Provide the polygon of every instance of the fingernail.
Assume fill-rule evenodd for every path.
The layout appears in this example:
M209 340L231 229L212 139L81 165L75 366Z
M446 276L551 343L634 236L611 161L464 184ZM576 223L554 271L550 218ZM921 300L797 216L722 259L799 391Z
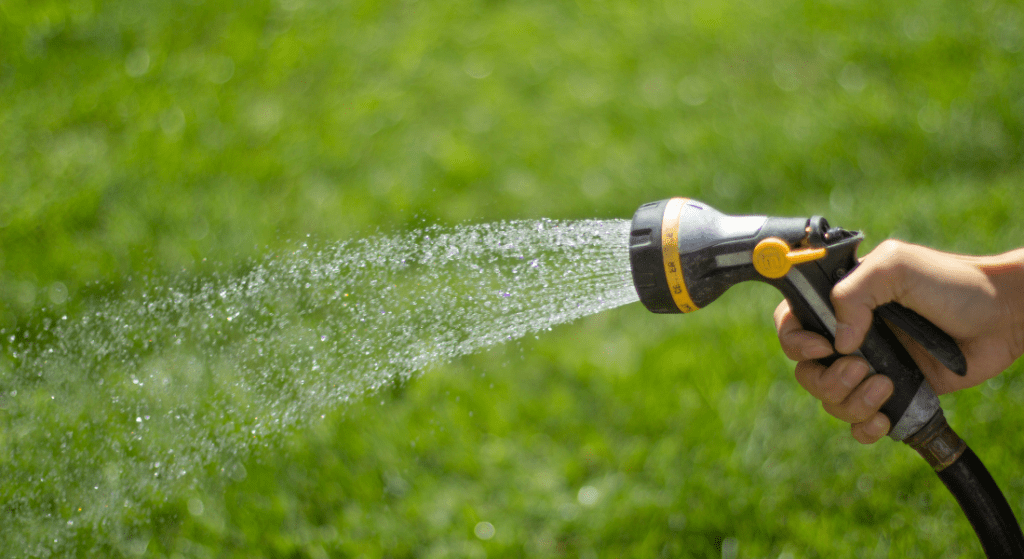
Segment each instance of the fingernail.
M888 383L880 381L877 381L870 383L864 396L864 400L869 406L873 408L881 406L884 401L889 397L890 387Z
M867 365L862 361L853 361L844 368L840 374L840 382L847 388L851 389L857 386L867 373Z
M833 348L827 342L820 340L816 340L811 342L804 348L803 353L805 359L818 359L826 357L833 353Z

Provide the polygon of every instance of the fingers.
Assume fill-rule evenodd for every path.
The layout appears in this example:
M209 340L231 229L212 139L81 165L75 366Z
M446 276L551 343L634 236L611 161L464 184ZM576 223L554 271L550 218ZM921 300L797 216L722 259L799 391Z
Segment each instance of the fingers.
M832 301L835 308L837 321L835 347L838 352L846 354L854 352L861 344L872 322L873 310L883 304L899 299L899 294L906 290L906 272L913 256L909 244L889 239L881 244L864 258L859 266L833 288Z
M825 338L804 330L786 301L782 301L775 310L774 318L779 341L786 356L798 361L796 371L797 382L821 402L826 413L850 424L852 437L863 444L874 443L889 432L889 419L878 410L893 393L892 381L881 375L870 375L867 362L862 357L846 356L838 359L828 368L814 360L833 354L834 350ZM840 349L840 333L847 328L845 341L847 352L853 352L859 347L870 324L874 305L855 289L850 310L844 317L850 320L850 326L841 322L836 347ZM858 333L855 326L861 321L866 322ZM866 307L866 320L857 314Z
M829 405L839 405L847 401L868 374L868 365L863 359L856 357L846 357L838 360L827 368L814 361L803 361L797 364L795 374L797 380L803 388L816 398ZM849 414L832 414L844 421ZM867 417L861 417L855 421L861 421Z
M796 378L800 385L812 395L822 401L825 411L836 418L852 424L852 433L855 439L866 444L875 442L889 432L889 420L878 410L893 393L892 381L883 375L872 374L866 361L859 357L841 357L829 367L825 367L814 361L802 361L796 365Z
M876 412L869 420L861 423L855 424L851 426L851 434L857 441L863 444L870 444L876 442L887 434L890 428L890 423L887 417L881 412Z
M841 420L853 424L861 423L873 418L883 404L891 395L893 391L892 381L883 375L872 375L852 390L844 400L838 403L833 403L823 400L823 407L828 413Z
M790 310L788 302L784 300L776 309L774 317L780 343L785 354L793 361L803 361L824 358L834 353L832 346L826 338L803 329L799 322Z

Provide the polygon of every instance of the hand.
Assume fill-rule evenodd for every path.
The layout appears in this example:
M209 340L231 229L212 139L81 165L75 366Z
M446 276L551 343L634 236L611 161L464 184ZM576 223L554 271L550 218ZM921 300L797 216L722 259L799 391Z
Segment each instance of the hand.
M843 354L853 353L860 346L871 323L873 308L894 301L914 310L953 337L967 358L967 376L960 377L948 370L913 340L898 330L897 334L937 394L942 394L976 385L999 374L1024 353L1024 249L996 256L976 257L951 254L890 239L865 256L858 267L832 289L832 300L838 321L834 351ZM833 348L825 338L803 329L784 300L775 311L775 321L781 345L787 356L796 361L796 378L805 389L821 401L827 413L852 424L852 436L862 443L874 443L890 430L889 420L878 410L893 391L891 380L882 375L867 377L868 365L861 357L843 356L827 368L814 360L833 354Z

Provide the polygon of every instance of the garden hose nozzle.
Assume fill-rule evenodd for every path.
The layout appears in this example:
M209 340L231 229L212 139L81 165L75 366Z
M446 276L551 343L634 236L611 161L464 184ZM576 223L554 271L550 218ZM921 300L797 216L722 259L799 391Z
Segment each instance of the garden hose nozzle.
M700 202L683 197L643 204L633 216L629 245L632 276L641 302L653 313L688 313L707 306L733 285L745 281L762 281L780 290L804 329L818 333L834 344L837 321L830 297L833 286L858 265L856 254L863 234L830 226L823 217L795 218L726 215ZM978 458L946 423L937 397L913 359L888 324L893 324L917 341L953 373L966 375L966 360L958 345L943 331L913 311L893 302L876 308L873 323L856 355L866 358L872 374L884 374L893 381L894 392L880 410L890 419L890 438L909 443L928 460L961 505L976 530L989 557L1024 557L1024 536L1010 508ZM829 365L841 356L835 354L819 361Z
M783 293L803 328L819 333L834 343L837 320L829 297L833 286L857 265L856 251L864 236L860 233L830 226L824 217L794 218L725 215L700 202L679 197L641 206L633 217L629 247L633 279L641 302L654 313L687 313L707 306L733 285L748 280L768 283ZM963 376L967 364L958 346L947 334L914 312L894 303L882 307L859 352L876 372L887 375L894 383L894 393L882 409L891 422L890 437L901 441L924 426L939 409L939 401L912 358L882 319L889 319L920 342L950 368ZM840 356L834 355L823 361L832 362Z

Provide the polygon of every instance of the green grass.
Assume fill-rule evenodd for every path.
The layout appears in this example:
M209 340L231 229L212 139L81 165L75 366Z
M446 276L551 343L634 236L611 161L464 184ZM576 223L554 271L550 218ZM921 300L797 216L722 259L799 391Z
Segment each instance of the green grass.
M833 223L867 232L867 248L890 236L972 254L1001 251L1022 245L1024 102L1024 15L1014 2L709 2L263 1L231 3L212 0L127 2L6 0L0 4L0 328L15 332L34 314L76 313L96 294L118 292L129 275L203 274L209 261L231 268L307 236L325 241L441 223L521 218L628 217L639 203L675 195L696 197L728 213L828 216ZM227 477L212 463L206 484L134 512L148 527L132 533L83 534L78 555L169 557L977 557L982 553L956 505L914 452L886 441L864 449L797 386L775 340L769 316L779 295L762 286L741 286L695 316L651 316L638 306L619 309L451 363L341 410L257 454ZM1008 376L943 400L951 421L986 461L1019 515L1024 509L1021 420L1024 385L1016 365ZM491 522L495 535L484 541L473 532L479 522ZM18 487L0 479L0 497Z

